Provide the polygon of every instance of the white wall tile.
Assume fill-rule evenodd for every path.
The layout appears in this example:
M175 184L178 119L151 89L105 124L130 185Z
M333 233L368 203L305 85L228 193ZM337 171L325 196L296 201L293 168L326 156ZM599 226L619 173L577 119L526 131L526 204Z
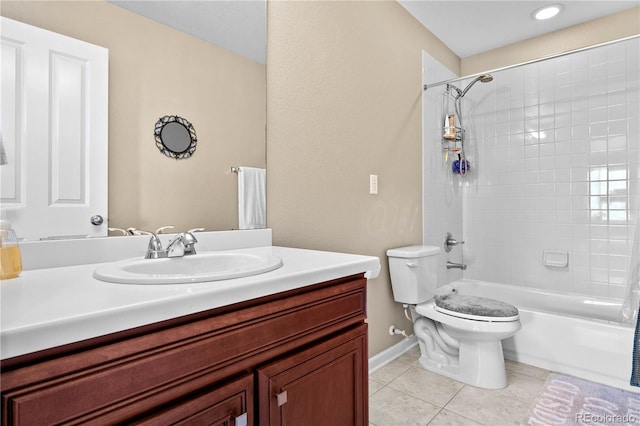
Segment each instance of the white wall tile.
M557 289L579 293L619 298L624 297L626 274L640 201L640 88L640 39L635 39L529 65L495 72L493 83L474 86L463 99L464 122L467 129L467 155L473 166L472 173L464 178L452 175L449 166L442 163L438 145L425 142L424 155L432 170L425 172L425 229L424 242L439 239L448 229L463 234L468 243L464 247L464 261L469 264L465 277L532 287ZM569 269L555 270L541 266L543 249L558 249L569 251ZM435 60L429 58L424 61L432 72L430 82L454 77ZM425 114L425 134L438 134L439 119L428 119ZM442 90L434 88L431 100L435 104L440 103Z

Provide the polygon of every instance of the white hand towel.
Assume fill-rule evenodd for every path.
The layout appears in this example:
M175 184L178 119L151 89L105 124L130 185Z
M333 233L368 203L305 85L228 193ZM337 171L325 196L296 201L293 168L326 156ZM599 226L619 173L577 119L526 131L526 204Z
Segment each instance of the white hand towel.
M238 190L239 212L239 229L259 229L266 228L266 169L247 167L240 167L238 171Z

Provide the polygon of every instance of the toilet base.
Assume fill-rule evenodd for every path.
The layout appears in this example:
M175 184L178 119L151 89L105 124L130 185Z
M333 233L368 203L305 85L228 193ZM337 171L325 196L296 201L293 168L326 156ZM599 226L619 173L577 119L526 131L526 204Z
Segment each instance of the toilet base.
M426 317L416 317L414 324L414 332L418 339L421 355L419 362L424 369L452 378L461 382L482 388L491 389L500 389L507 386L507 380L501 338L505 338L514 333L519 327L519 322L513 331L498 332L470 333L464 330L455 329ZM499 327L508 327L508 324L498 324Z
M473 386L488 389L501 389L507 387L507 377L502 348L501 341L495 342L461 342L458 360L458 365L438 363L422 352L419 361L420 366L426 370L436 373Z

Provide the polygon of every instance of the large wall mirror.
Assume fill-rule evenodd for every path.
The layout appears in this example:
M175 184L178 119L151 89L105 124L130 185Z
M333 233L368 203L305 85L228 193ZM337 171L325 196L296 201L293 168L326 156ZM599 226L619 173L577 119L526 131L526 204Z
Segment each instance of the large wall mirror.
M109 52L108 161L108 227L133 228L151 231L170 224L177 231L201 227L211 230L230 230L238 227L237 175L229 171L236 166L266 167L265 138L266 112L266 4L265 0L247 1L193 1L189 0L135 1L3 1L0 14L8 18L107 48ZM175 161L159 153L154 138L154 124L163 116L186 116L197 130L197 150L185 161Z

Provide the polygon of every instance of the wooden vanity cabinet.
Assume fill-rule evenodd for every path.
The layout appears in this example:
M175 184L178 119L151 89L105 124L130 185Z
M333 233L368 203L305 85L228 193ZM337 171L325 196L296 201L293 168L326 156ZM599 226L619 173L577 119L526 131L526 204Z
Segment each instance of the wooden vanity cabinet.
M364 426L368 424L366 292L366 280L363 275L356 275L122 332L1 361L2 425L85 424L131 424L152 425L177 424L236 425L353 425Z

